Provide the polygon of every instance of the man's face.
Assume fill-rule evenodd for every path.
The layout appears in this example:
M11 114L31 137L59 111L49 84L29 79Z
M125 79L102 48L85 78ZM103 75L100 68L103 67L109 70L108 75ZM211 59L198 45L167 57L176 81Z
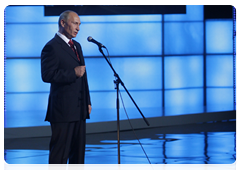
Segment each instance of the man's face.
M61 23L61 24L63 28L63 33L67 38L71 39L76 37L78 33L78 32L80 29L79 27L81 23L79 16L75 13L71 12L70 14L69 12L69 16L67 21L62 20Z

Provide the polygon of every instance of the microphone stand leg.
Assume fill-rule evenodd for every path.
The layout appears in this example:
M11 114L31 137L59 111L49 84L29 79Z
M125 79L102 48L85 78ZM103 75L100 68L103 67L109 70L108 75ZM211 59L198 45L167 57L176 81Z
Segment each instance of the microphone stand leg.
M119 113L119 86L120 82L121 84L124 88L127 93L138 110L142 116L146 124L149 126L149 123L148 122L137 105L130 94L127 89L124 85L124 84L116 72L112 65L109 61L105 55L102 50L102 48L103 47L99 46L99 50L102 54L108 63L114 73L114 75L116 78L117 79L113 82L116 84L117 94L117 125L118 141L118 164L120 164L120 130Z
M113 82L116 84L117 96L116 107L117 105L117 130L118 146L118 164L120 164L120 113L119 98L119 86L120 80L117 78L118 79Z

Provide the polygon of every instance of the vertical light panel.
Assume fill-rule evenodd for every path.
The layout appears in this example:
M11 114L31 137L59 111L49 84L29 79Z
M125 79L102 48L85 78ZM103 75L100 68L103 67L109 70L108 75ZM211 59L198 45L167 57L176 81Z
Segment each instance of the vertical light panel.
M51 23L55 22L57 24L59 16L51 16L45 17L44 14L44 6L40 6L40 5L38 6L7 6L5 9L5 22L8 24L13 24L13 23L17 24L23 23L21 24L32 23L38 24L41 23Z
M165 89L182 88L203 87L203 56L177 56L173 57L165 57Z
M164 20L167 21L203 21L204 12L203 5L186 5L186 14L168 14L164 15Z
M233 108L233 88L207 88L207 105L208 105L210 110L212 109L211 107L216 110L217 109L218 111L223 110L232 110Z
M52 23L46 24L40 24L27 23L23 24L6 24L6 29L5 36L6 34L5 47L6 57L40 57L41 55L41 51L44 46L49 40L53 38L58 30L58 28L57 23L51 24Z
M166 95L165 104L166 102L166 107L185 106L193 107L194 106L202 106L203 102L203 89L201 88L197 89L193 89L179 90L169 90L165 91Z
M41 72L40 59L7 59L6 62L6 78L5 76L6 84L6 92L48 92L50 89L50 84L48 83L44 83L42 80L41 76Z
M217 87L222 86L220 87L229 86L233 86L233 56L231 55L207 55L207 86L213 86Z
M127 57L125 58L117 58L112 60L112 63L119 75L125 83L126 87L130 89L131 90L157 90L162 89L162 58L160 57Z
M90 91L99 91L114 90L115 87L113 82L114 78L114 75L111 69L103 57L101 58L85 58L85 63L87 72L88 80L89 87Z
M167 55L190 54L202 54L203 52L203 22L166 22L164 31L165 30L164 34L165 34L164 42L165 47L164 47L166 56Z
M194 89L190 89L178 90L177 89L171 90L166 90L165 93L165 116L170 116L179 115L190 114L199 113L203 112L203 88L198 88Z
M206 23L206 52L209 53L233 53L233 21L231 20L207 20Z
M6 111L29 111L33 111L33 115L35 110L36 111L42 110L42 111L47 109L48 95L48 93L9 93L11 94L6 94ZM29 117L24 117L27 119L29 119ZM24 115L24 112L23 113L22 115Z

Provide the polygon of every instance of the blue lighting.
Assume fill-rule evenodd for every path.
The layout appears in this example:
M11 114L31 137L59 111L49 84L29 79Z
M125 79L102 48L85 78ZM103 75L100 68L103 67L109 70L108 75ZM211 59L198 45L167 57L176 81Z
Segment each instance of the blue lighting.
M6 94L6 111L33 111L46 110L47 106L48 97L48 93L18 93L14 94ZM31 117L25 117L26 119L30 121L31 119ZM44 119L41 120L44 121ZM26 125L27 127L27 124Z
M165 53L166 55L179 54L202 54L203 52L203 22L168 22L166 23L165 24L165 40L164 38L165 46Z
M201 87L203 87L203 56L192 56L186 57L180 56L182 57L166 57L165 60L165 87L166 89L179 88Z
M161 57L124 57L122 58L112 58L110 59L114 68L129 90L134 89L162 89L161 68ZM114 90L114 85L113 80L115 80L113 72L109 66L104 58L96 58L92 59L90 58L86 58L86 64L88 73L90 90Z
M175 107L179 106L188 107L193 107L202 106L203 104L203 88L198 88L200 89L195 89L177 90L169 90L165 91L166 97L165 103L166 107Z
M233 51L233 21L231 20L210 20L206 21L206 52L209 53L232 53Z
M222 107L223 108L227 107L226 106L232 109L233 105L233 88L207 88L207 103L210 105L218 105Z
M207 58L207 86L233 86L233 56L231 55L208 55Z
M49 17L45 17L44 14L44 7L42 6L7 6L5 9L5 20L7 24L20 23L24 24L29 23L33 23L37 24L42 23L53 22L57 23L59 17L57 16Z
M116 106L116 96L113 72L99 51L96 45L87 41L87 37L91 36L108 48L112 64L135 100L139 107L143 110L147 117L162 116L164 111L165 116L199 113L203 112L204 91L203 87L204 79L204 39L206 39L206 49L207 107L208 111L216 111L215 106L220 106L218 111L232 109L233 105L233 35L233 20L206 20L205 26L203 5L186 5L186 14L147 15L80 16L81 20L80 32L75 39L81 43L85 59L93 108L93 115L90 122L112 121L116 119L114 114ZM5 10L5 48L6 66L5 70L6 94L6 116L9 126L45 126L44 117L47 107L50 84L42 82L40 64L41 50L48 41L53 38L58 30L58 16L44 16L44 6L8 6ZM120 86L126 107L131 110L131 118L141 118L132 102ZM19 123L11 122L11 118L23 113L25 120ZM165 108L161 108L164 99ZM100 111L101 116L97 115ZM203 34L206 29L206 35ZM39 113L34 115L35 111Z
M6 49L6 56L9 57L40 57L41 55L41 51L43 47L49 40L53 38L58 29L58 28L57 24L7 24L6 27L6 43L5 41Z
M83 51L85 56L100 56L98 49L96 45L88 42L86 37L90 36L99 41L107 47L111 56L117 55L161 55L162 49L161 50L162 45L160 40L161 38L161 23L126 23L83 23L81 26L81 30L76 40L82 43Z
M42 81L41 76L40 59L10 59L6 60L6 91L9 92L48 92L50 89L50 85Z

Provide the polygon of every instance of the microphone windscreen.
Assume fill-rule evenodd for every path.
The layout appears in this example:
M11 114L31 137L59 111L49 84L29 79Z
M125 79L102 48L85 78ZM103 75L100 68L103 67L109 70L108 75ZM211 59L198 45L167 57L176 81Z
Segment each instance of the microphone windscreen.
M90 36L86 39L90 42L92 39L92 37Z

